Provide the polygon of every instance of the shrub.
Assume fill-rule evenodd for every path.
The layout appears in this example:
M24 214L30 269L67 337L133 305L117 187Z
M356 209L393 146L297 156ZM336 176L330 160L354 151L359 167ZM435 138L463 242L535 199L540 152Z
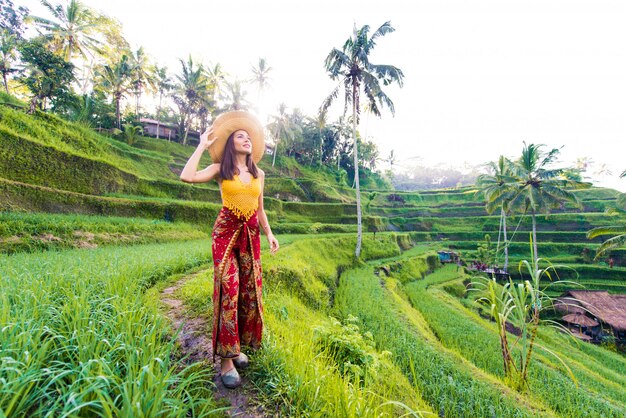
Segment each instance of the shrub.
M362 382L375 376L381 364L381 359L385 356L389 356L391 352L385 351L377 353L372 335L369 331L361 334L359 327L356 324L359 319L349 314L343 324L335 318L331 318L331 326L319 326L314 329L315 337L314 341L320 352L329 355L337 366L341 374L357 378Z

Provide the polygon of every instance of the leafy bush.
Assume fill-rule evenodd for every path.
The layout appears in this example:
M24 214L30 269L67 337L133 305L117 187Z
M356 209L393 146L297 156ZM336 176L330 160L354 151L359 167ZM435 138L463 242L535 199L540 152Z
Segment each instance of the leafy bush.
M448 293L458 298L462 298L466 295L467 291L467 289L463 283L458 282L454 283L448 284L442 287Z
M333 317L329 326L322 325L314 328L315 337L314 341L320 352L328 354L337 366L342 375L350 375L362 382L376 375L383 357L391 355L390 351L377 352L371 332L361 333L359 328L356 324L359 319L349 314L343 324Z

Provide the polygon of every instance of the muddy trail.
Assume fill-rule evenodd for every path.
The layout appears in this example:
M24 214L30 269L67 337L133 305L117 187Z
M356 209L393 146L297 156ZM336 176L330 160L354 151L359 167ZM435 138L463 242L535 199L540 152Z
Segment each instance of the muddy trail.
M185 360L187 364L202 362L212 365L214 370L215 398L221 405L226 404L231 406L227 412L228 416L249 418L266 417L272 416L265 412L259 402L252 383L247 377L245 370L241 371L242 385L235 389L229 389L224 386L220 378L220 361L218 356L213 363L211 336L211 330L212 324L211 317L202 315L190 317L182 300L176 294L186 281L198 275L207 274L206 269L190 275L186 275L172 285L161 291L160 299L166 307L166 316L171 320L173 330L182 329L178 336L178 341L180 345L181 357L187 356Z

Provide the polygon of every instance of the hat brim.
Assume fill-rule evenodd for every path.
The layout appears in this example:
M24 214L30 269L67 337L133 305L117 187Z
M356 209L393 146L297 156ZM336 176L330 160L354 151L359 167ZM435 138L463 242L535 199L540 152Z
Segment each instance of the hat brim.
M263 127L258 119L250 113L245 111L231 111L219 115L214 121L212 126L213 132L213 138L217 138L215 142L209 147L209 153L214 163L221 163L226 143L230 135L237 130L245 130L251 138L252 148L252 157L255 163L259 162L265 153L265 143Z

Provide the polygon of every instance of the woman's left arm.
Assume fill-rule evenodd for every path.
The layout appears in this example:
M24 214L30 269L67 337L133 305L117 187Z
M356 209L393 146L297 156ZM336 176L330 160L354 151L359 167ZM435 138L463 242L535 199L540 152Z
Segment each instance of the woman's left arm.
M259 168L259 175L261 182L261 192L259 196L258 211L258 215L259 223L261 228L264 232L267 238L268 242L270 246L270 251L273 255L279 248L279 244L277 240L274 236L272 232L268 221L267 216L264 210L263 202L264 194L264 185L265 173Z

